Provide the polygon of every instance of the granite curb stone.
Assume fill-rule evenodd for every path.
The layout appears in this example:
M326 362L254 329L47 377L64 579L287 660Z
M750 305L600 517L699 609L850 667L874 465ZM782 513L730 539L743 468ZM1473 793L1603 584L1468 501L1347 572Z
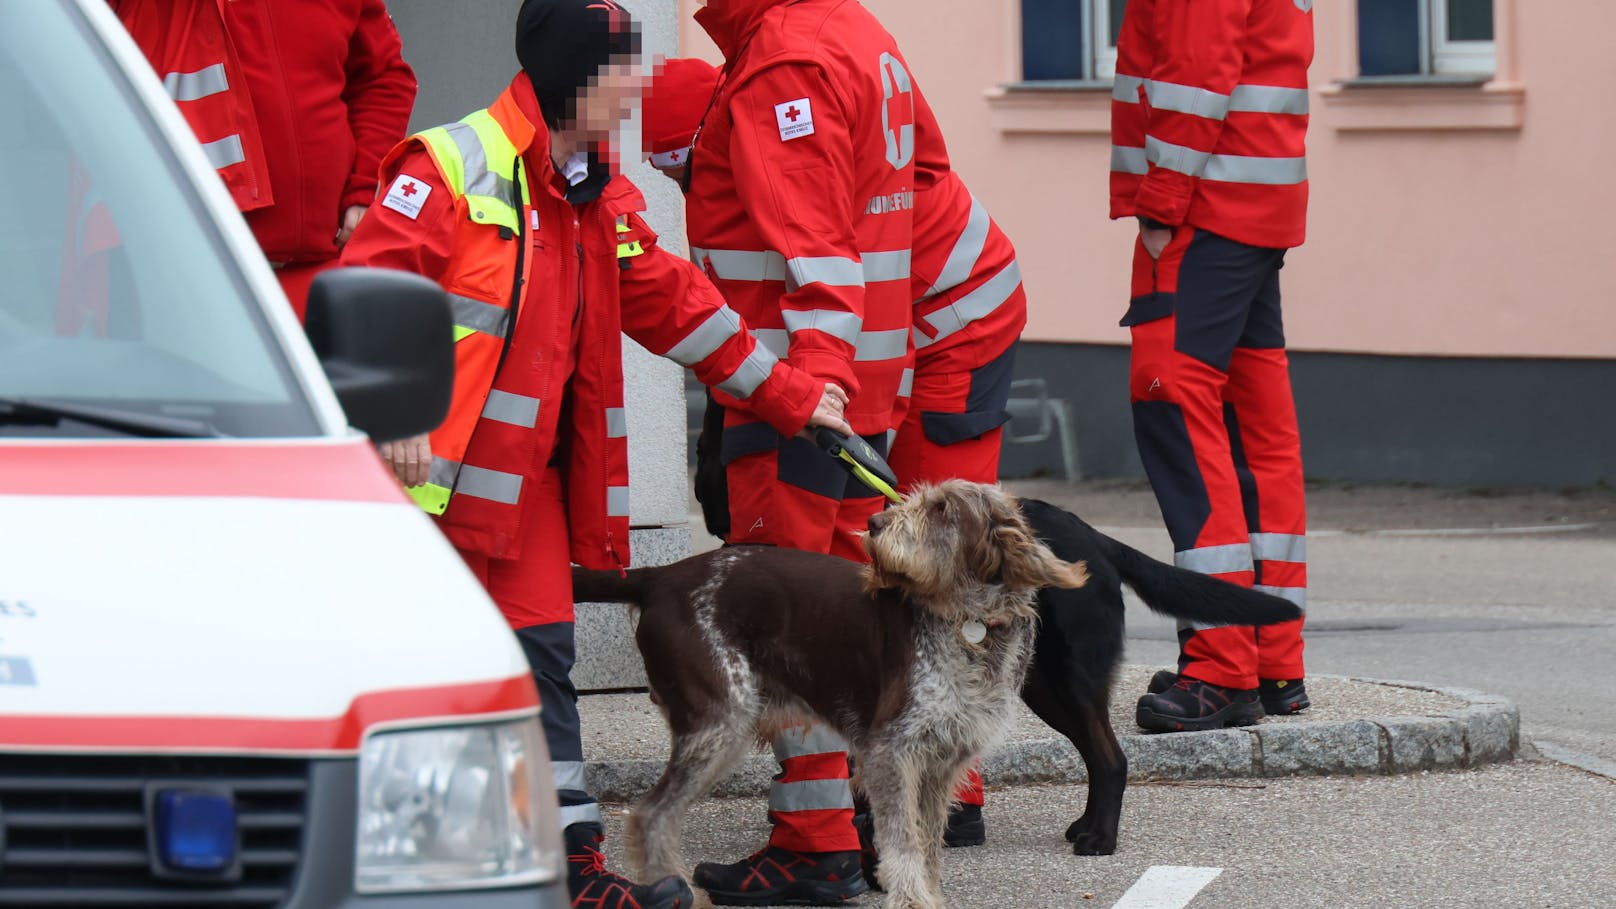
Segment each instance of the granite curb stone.
M1368 717L1328 722L1289 721L1261 723L1255 726L1202 732L1155 735L1132 733L1117 736L1129 762L1129 778L1134 781L1165 781L1225 778L1344 775L1383 775L1471 767L1514 759L1521 749L1518 708L1506 699L1470 689L1445 688L1404 681L1350 679L1354 682L1443 695L1461 703L1457 709L1424 715ZM1075 783L1087 780L1081 760L1065 737L1011 741L983 757L982 774L989 787L1029 783ZM585 769L591 791L603 801L623 802L635 800L655 782L664 762L642 758L617 760L589 760ZM777 767L771 755L759 753L748 757L712 794L721 798L765 795Z

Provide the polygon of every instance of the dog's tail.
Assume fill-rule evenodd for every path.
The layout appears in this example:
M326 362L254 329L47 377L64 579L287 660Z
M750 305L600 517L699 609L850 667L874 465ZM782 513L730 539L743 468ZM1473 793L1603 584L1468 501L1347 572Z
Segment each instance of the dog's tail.
M630 569L625 574L617 571L590 570L574 566L572 570L573 598L576 603L626 603L643 606L647 591L647 568Z
M1104 555L1145 604L1154 611L1201 625L1266 625L1302 618L1302 610L1290 601L1264 592L1243 587L1207 575L1166 564L1096 530Z

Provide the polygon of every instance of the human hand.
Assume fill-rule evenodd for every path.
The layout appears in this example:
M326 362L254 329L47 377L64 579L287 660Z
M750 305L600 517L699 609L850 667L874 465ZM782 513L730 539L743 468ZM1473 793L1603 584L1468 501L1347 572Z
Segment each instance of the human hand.
M830 428L850 437L853 433L850 426L845 420L844 413L848 398L846 392L835 383L826 383L822 396L802 434L806 437L810 435L812 427L821 426Z
M428 434L422 434L413 437L381 444L378 449L381 456L391 467L399 480L408 488L423 485L428 479L432 457Z
M1140 226L1140 238L1147 253L1154 259L1158 259L1162 253L1172 240L1174 232L1171 227L1157 228L1147 227L1141 219Z
M361 205L354 205L346 209L343 214L341 226L336 235L335 242L339 249L344 246L358 225L368 207Z

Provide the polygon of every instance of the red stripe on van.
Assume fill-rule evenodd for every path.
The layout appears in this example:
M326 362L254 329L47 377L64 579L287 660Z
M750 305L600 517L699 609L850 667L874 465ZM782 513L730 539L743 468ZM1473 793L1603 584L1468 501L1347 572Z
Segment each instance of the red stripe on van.
M378 502L408 502L399 485L369 442L358 439L324 443L250 442L148 442L137 444L16 445L0 444L0 495L183 497L244 497Z
M60 716L0 715L0 747L37 750L193 753L357 753L365 731L379 724L413 721L465 722L483 715L532 710L539 702L531 676L524 675L500 681L369 693L357 696L343 715L328 718L298 719L168 716Z

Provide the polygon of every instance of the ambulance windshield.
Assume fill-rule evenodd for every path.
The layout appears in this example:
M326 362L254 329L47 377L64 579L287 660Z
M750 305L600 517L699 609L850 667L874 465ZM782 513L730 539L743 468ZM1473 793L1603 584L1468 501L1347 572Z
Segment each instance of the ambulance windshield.
M228 249L178 162L114 63L74 11L55 2L0 3L0 182L0 399L77 408L100 419L42 419L0 418L0 436L109 436L122 424L206 427L208 435L259 437L317 435L320 426Z

